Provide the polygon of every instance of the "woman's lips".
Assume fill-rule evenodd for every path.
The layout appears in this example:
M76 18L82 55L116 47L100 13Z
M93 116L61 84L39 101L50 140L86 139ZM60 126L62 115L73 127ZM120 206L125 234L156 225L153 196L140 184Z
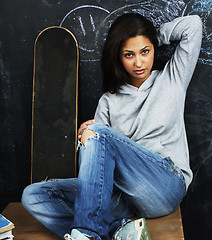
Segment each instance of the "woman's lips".
M142 70L135 70L134 72L138 75L140 75L144 73L145 71L145 69L140 69Z

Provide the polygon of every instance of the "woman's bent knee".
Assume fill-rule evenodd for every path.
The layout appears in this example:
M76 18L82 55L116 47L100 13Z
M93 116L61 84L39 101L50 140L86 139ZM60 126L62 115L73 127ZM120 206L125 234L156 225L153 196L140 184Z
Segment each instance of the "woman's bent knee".
M81 142L85 147L85 143L88 138L96 135L96 133L95 133L91 130L89 129L87 129L82 133Z
M110 128L104 124L100 123L94 123L92 124L87 126L87 127L82 133L80 141L85 147L87 139L94 137L96 137L96 139L98 139L100 135L109 135L111 132L110 133L111 129L112 128Z
M33 183L35 184L28 185L23 191L21 201L23 206L27 209L29 205L31 205L36 200L34 200L36 196L40 191L41 193L41 184L39 183Z

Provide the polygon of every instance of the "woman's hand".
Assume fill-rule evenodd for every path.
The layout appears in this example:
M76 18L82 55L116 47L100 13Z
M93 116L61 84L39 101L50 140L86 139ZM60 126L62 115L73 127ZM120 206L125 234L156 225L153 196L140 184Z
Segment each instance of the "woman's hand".
M81 124L78 131L78 140L80 140L82 136L81 134L83 130L84 130L88 127L86 126L93 124L95 121L95 119L91 119L93 120L89 120Z

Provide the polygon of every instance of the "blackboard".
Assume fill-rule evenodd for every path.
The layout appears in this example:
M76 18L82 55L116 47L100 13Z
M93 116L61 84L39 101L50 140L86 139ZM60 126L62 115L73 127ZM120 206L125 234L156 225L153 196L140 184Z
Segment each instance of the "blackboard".
M108 28L118 15L128 12L137 12L152 20L156 27L179 16L198 14L203 22L203 39L200 57L187 94L185 113L185 118L191 158L191 166L194 173L194 180L182 205L182 212L184 224L184 229L187 239L211 239L212 235L211 225L212 219L211 215L212 209L212 194L209 187L212 182L212 140L212 88L211 77L212 53L211 16L212 4L211 0L148 0L144 1L134 0L80 0L76 1L64 0L43 0L39 1L29 0L15 1L9 0L5 1L0 0L0 125L0 204L2 208L9 201L20 200L21 193L24 187L29 184L30 174L31 111L33 56L33 47L36 37L40 31L49 26L62 26L69 29L74 33L78 40L80 48L79 104L79 123L93 117L98 100L101 95L101 81L100 62L101 50ZM166 61L175 47L171 45L161 57Z

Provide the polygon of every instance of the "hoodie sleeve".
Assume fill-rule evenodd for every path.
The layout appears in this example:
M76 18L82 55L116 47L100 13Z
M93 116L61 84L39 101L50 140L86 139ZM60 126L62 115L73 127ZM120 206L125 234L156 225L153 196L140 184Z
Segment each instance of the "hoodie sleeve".
M168 44L172 41L180 41L170 61L165 65L165 70L169 72L171 81L175 81L175 83L180 85L185 91L188 86L195 68L199 55L201 45L202 35L202 23L200 17L196 15L192 15L190 16L180 17L175 19L171 22L163 24L157 31L159 43L159 47L161 45Z
M108 100L107 94L109 93L104 93L106 94L103 94L99 101L98 106L97 106L94 118L97 121L95 122L99 122L102 123L106 125L110 125L109 114L109 108L107 98Z

